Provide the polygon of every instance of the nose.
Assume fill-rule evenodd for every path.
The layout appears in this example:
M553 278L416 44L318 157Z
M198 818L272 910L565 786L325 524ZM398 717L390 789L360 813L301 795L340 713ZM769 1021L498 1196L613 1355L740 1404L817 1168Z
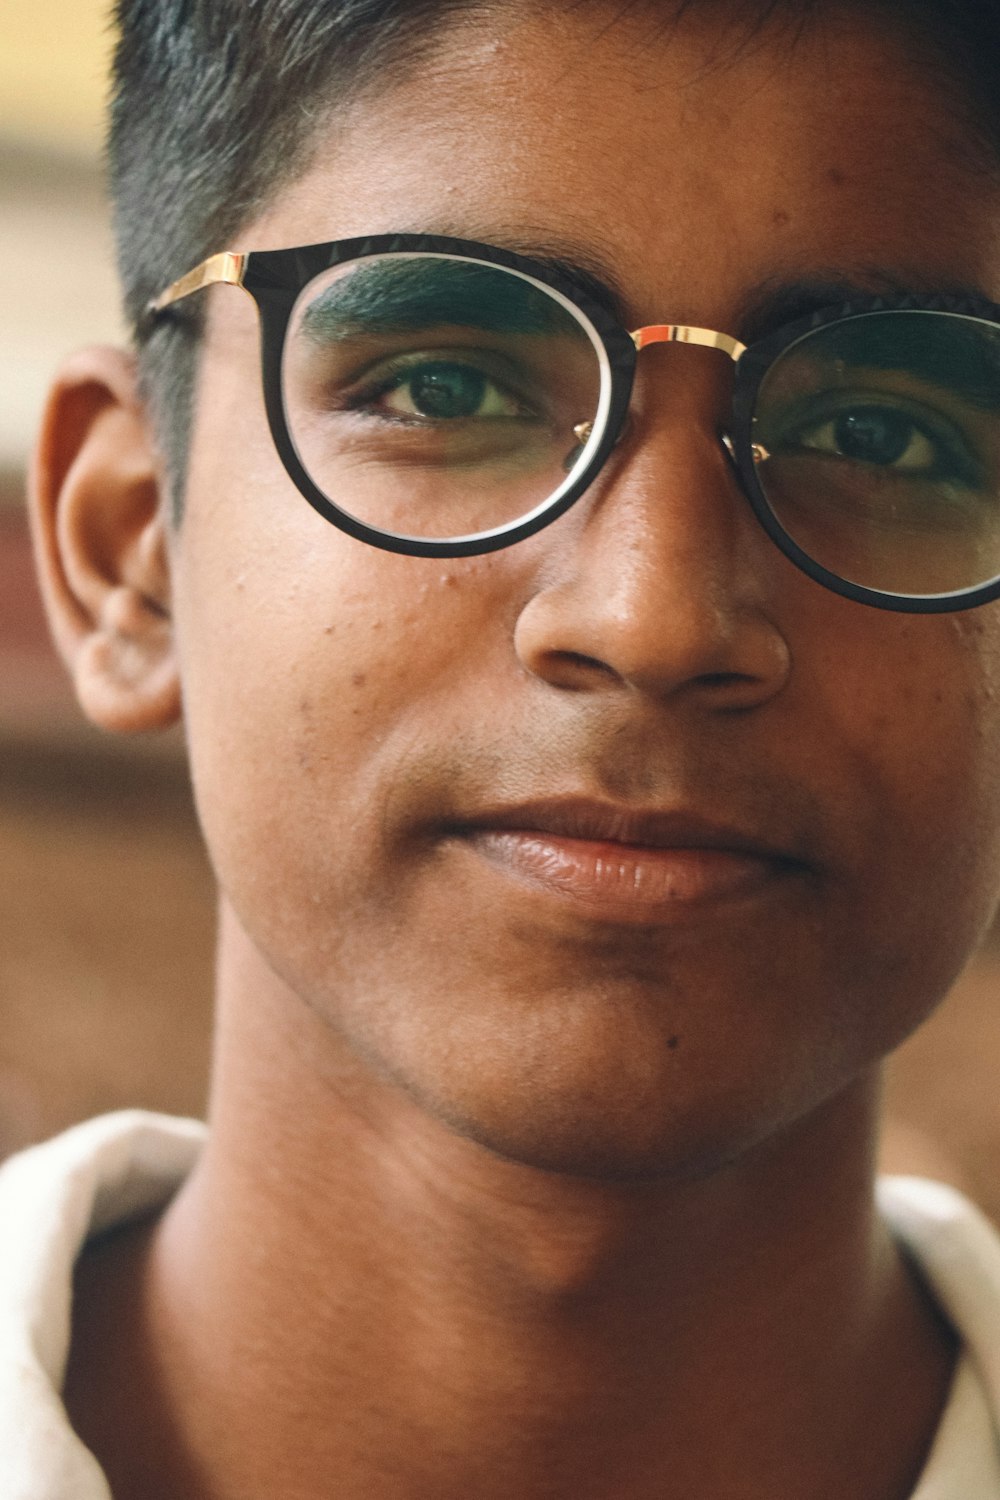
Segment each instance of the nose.
M760 530L742 493L722 441L718 437L718 385L713 402L697 397L696 382L687 382L683 408L664 410L655 390L632 424L599 485L549 531L548 574L522 610L515 629L515 647L524 669L557 688L589 692L632 690L660 698L680 695L716 710L746 710L763 704L780 692L790 673L790 647L776 617L774 576L784 561Z

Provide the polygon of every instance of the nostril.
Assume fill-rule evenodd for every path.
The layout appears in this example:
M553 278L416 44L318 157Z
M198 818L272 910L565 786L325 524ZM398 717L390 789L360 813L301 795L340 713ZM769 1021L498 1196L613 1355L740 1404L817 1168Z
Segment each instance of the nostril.
M552 686L570 692L593 692L599 685L620 682L619 676L611 665L595 657L582 652L555 649L541 652L530 663L526 662L529 671Z
M582 675L598 674L600 676L616 678L617 674L612 666L598 658L583 653L570 650L559 652L559 656L567 666Z
M716 674L704 674L697 679L698 686L702 691L707 693L709 700L728 699L727 706L735 711L747 706L744 700L745 689L749 688L751 698L756 702L755 679L748 674L734 673L718 673Z

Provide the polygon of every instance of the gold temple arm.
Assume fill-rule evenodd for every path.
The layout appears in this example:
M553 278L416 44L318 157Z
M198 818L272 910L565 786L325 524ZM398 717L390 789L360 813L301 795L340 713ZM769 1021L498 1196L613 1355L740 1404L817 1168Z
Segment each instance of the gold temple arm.
M156 298L148 304L147 313L152 314L159 313L172 304L209 285L220 283L242 286L246 255L230 252L221 252L210 257L171 285Z

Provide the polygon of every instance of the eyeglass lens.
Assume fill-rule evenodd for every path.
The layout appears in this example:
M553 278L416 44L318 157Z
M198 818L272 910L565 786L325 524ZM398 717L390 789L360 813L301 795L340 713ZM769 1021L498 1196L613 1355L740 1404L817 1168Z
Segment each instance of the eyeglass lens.
M840 578L876 590L912 597L957 592L1000 576L1000 329L988 322L950 313L904 310L860 315L821 327L788 348L766 374L758 393L753 437L758 446L757 476L775 517L809 557Z
M308 283L293 309L284 346L282 380L286 424L302 465L323 495L366 526L403 538L442 541L486 535L521 521L554 503L580 475L599 441L610 398L610 368L599 336L581 310L555 290L515 270L459 256L417 252L381 254L335 267ZM758 386L752 432L758 485L778 523L809 558L840 578L880 592L912 597L958 592L1000 577L1000 327L971 316L906 309L850 316L809 331L779 354Z
M289 434L312 481L336 505L370 527L399 536L443 541L493 531L520 520L553 500L576 476L599 418L606 381L599 339L582 313L537 282L488 263L430 254L388 254L338 266L312 281L301 294L290 318L283 359L283 397Z

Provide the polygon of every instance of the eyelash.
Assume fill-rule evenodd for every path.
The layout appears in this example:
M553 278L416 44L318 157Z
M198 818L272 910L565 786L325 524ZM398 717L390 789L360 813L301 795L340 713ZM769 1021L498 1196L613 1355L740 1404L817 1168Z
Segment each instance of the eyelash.
M440 418L391 412L376 405L381 399L403 388L422 372L437 367L463 370L483 380L486 391L494 390L518 409L512 416L493 415L492 420L529 419L536 414L526 401L496 375L458 354L421 351L415 354L404 356L375 378L353 384L341 397L341 408L409 426L433 425L437 422L458 422L459 418ZM487 417L467 420L491 420Z
M821 411L797 420L785 439L801 444L804 437L836 422L838 418L854 411L876 408L902 415L915 431L933 445L938 456L932 469L900 470L891 465L882 466L887 471L941 481L955 480L971 488L978 487L982 481L982 472L956 428L945 419L933 420L924 409L918 414L899 398L887 399L884 393L858 393L844 396L835 403L826 402Z

